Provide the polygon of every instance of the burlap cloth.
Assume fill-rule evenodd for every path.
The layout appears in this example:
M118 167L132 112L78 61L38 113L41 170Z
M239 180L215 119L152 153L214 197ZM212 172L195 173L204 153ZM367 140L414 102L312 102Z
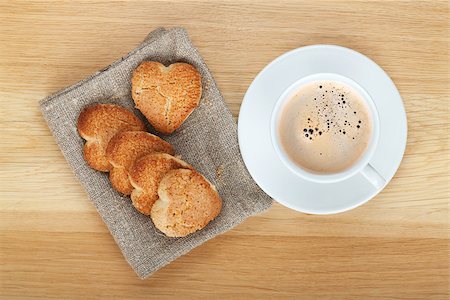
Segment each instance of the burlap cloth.
M63 154L116 241L125 258L140 278L144 278L175 259L208 240L232 228L250 216L264 211L271 206L271 199L253 181L243 163L237 140L237 127L211 74L198 51L192 44L185 30L181 28L167 30L160 28L150 33L141 45L124 57L102 70L80 82L44 99L40 103L42 113ZM167 65L179 61L189 62L201 72L203 84L203 95L199 106L176 132L163 138L172 143L177 153L209 179L217 188L223 201L223 208L218 217L202 230L183 238L167 238L154 227L149 217L144 216L134 209L129 198L121 196L111 188L107 173L96 171L88 167L83 158L82 149L84 141L77 132L76 125L80 111L87 105L95 103L116 103L134 110L134 104L131 97L131 73L143 60L155 60ZM154 132L147 122L150 133ZM143 119L142 115L135 110L136 114Z

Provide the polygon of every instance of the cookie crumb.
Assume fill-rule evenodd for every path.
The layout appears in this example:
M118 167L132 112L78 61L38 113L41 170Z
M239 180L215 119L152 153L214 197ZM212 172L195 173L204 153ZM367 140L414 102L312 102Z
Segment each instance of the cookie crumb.
M220 179L224 168L222 164L220 165L216 168L216 179Z

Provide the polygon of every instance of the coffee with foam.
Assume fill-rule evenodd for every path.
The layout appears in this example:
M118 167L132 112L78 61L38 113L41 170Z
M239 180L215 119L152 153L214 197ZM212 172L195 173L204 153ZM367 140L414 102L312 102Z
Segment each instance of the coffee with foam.
M307 83L296 89L282 107L278 122L278 134L281 147L292 162L309 172L320 174L331 174L341 172L351 167L361 158L368 147L371 139L373 126L369 108L360 94L348 85L335 81L324 80Z

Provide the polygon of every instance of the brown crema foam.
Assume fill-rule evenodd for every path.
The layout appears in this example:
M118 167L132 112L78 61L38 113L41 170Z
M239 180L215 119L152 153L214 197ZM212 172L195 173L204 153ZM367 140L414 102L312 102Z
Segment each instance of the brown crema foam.
M324 81L311 82L301 86L294 92L282 107L278 122L278 131L281 147L293 163L310 172L321 174L329 174L341 172L349 168L360 159L368 147L372 134L372 121L369 108L360 94L348 85L335 81Z

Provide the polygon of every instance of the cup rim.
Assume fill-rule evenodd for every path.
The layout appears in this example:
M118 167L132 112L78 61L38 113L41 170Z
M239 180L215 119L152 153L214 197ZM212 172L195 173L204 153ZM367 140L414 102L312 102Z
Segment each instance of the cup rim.
M276 102L272 111L270 127L271 143L277 154L285 166L297 175L307 180L320 183L329 183L341 181L349 178L360 172L364 167L368 165L375 151L379 137L379 115L374 101L365 89L351 78L335 73L314 73L300 78L285 89ZM293 162L291 160L280 144L277 126L281 109L288 99L290 94L304 84L320 80L330 80L339 82L356 90L360 95L368 106L372 120L372 134L369 145L362 156L350 167L340 172L328 174L320 174L314 173L302 168Z

